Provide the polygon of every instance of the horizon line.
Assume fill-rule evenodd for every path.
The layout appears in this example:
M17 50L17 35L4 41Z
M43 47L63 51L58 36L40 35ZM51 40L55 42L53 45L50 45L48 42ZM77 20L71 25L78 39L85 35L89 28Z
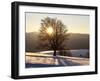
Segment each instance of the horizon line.
M78 33L72 32L68 32L69 35L69 33L72 34L90 34L88 33ZM37 32L24 32L27 33L39 33Z

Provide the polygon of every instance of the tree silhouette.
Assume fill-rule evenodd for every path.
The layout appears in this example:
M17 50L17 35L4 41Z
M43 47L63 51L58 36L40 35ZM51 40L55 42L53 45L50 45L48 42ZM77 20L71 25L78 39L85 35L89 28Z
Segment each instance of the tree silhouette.
M56 51L59 50L63 50L65 46L64 41L67 40L68 36L67 31L69 30L67 30L65 25L60 21L62 20L57 20L57 18L53 18L47 17L41 20L41 25L39 33L40 31L39 36L39 37L42 42L42 44L43 46L48 48L49 49L54 50L54 54L52 55L56 56Z

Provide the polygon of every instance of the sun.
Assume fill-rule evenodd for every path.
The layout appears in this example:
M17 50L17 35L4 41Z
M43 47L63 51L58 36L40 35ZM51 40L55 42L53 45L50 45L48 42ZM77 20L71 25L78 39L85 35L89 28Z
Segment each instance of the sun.
M48 27L47 30L46 30L49 35L51 35L53 32L53 28L52 27Z

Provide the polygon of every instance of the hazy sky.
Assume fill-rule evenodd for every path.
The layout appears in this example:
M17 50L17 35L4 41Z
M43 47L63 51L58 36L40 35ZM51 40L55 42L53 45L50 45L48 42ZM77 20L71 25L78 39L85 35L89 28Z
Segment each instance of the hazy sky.
M41 24L41 19L43 19L47 17L56 18L59 20L61 20L64 24L65 26L66 24L69 33L80 33L89 34L89 28L90 24L89 26L90 22L89 24L90 20L89 15L81 15L67 14L66 15L62 14L55 14L41 13L43 14L39 13L27 13L29 12L25 13L26 19L26 32L38 32L39 29L41 25L40 22Z

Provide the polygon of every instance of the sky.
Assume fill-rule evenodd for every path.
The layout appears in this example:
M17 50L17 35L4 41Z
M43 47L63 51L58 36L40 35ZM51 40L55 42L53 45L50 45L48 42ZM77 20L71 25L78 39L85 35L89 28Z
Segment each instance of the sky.
M65 24L68 30L68 33L76 33L89 34L89 29L90 31L89 27L90 29L90 16L89 15L85 15L71 14L57 14L43 13L38 13L30 12L26 12L25 14L26 20L25 18L26 26L26 32L38 32L41 26L41 19L43 19L47 17L53 18L57 18L57 19L62 21L64 24L64 26Z

